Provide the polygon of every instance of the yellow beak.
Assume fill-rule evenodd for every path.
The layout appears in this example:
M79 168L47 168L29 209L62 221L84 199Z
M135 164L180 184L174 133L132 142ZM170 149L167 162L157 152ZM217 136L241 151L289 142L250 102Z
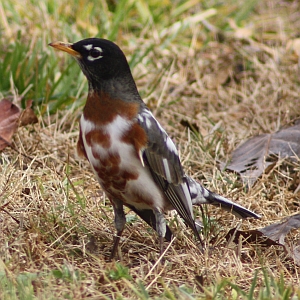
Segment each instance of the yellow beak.
M82 57L80 53L74 50L73 50L72 46L73 44L71 43L57 42L53 42L48 45L59 50L66 52L76 58L80 58Z

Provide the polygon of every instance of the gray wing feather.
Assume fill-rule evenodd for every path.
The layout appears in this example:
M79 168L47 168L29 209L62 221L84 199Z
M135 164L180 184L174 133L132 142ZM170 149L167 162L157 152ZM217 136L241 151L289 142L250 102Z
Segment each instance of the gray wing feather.
M192 203L188 185L183 171L177 151L175 146L167 134L147 108L143 108L139 115L138 121L145 131L148 137L148 143L146 148L142 152L142 157L144 165L149 167L154 180L161 188L173 207L185 221L193 230L198 238L200 239L198 232L195 225L192 208Z

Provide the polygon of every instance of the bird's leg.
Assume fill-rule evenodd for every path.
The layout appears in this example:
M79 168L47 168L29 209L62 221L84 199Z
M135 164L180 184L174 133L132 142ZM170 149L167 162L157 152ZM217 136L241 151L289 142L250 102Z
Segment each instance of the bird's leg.
M156 230L158 234L159 238L160 250L160 254L161 256L164 250L163 244L165 235L166 235L166 223L165 218L163 213L157 209L154 209L154 212L156 220Z
M119 200L115 199L112 201L114 211L115 219L114 217L115 226L117 233L114 239L112 250L111 252L110 259L111 260L115 257L118 251L118 248L121 236L125 226L126 220L123 208L123 203Z

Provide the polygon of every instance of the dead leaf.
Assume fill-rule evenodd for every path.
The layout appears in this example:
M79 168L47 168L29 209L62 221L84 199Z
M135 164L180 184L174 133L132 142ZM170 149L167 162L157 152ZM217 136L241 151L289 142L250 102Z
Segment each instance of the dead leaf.
M299 124L294 125L294 126L282 129L273 134L265 134L259 135L250 139L235 149L232 154L231 161L227 166L225 163L221 163L221 168L233 171L239 173L244 183L248 184L248 186L252 186L260 175L265 171L267 172L270 168L276 164L278 158L288 158L294 161L298 161L300 156L300 121Z
M285 245L285 240L284 242L285 237L292 229L296 229L300 228L300 214L296 214L298 215L294 215L287 218L282 222L273 224L263 228L259 229L259 230L262 234L275 242L279 242L281 245Z
M281 244L265 236L264 235L259 229L243 231L239 230L236 230L236 228L234 228L229 231L225 237L225 238L228 242L230 240L238 245L240 236L242 236L244 241L248 242L249 243L256 243L263 246L267 246L278 245L282 246Z
M31 99L26 102L26 108L21 113L19 108L7 99L2 99L0 102L0 151L6 147L11 144L12 138L13 135L19 126L25 126L29 124L33 124L39 122L31 107L33 102Z
M295 246L295 244L288 246L285 241L286 236L292 229L296 229L300 228L300 214L297 214L286 218L281 222L270 225L260 229L244 231L236 230L235 228L230 230L225 237L228 242L230 240L238 245L240 236L242 236L246 242L255 242L258 244L265 246L277 245L282 246L285 251L292 260L300 267L300 240Z
M288 247L287 250L288 254L295 262L297 266L300 266L300 246L298 241L297 245L291 245L291 247Z
M30 124L34 124L38 122L38 120L32 108L31 108L33 101L34 100L27 100L26 105L26 106L25 110L23 110L19 119L19 126L25 126Z
M0 151L2 150L11 143L12 139L12 137L17 128L18 124L18 120L20 115L20 111L18 107L10 102L10 101L6 99L2 99L0 102Z

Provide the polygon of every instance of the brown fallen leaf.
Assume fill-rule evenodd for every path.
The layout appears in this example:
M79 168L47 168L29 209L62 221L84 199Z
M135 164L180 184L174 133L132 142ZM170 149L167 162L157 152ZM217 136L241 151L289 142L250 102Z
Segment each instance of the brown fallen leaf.
M241 230L237 230L236 228L232 228L227 234L224 238L228 241L231 241L237 244L239 243L239 238L242 237L245 242L252 243L256 243L263 246L267 246L278 245L282 246L281 244L265 236L264 235L259 229L243 231Z
M297 215L290 216L286 218L281 222L270 225L260 229L244 231L237 230L234 228L229 231L225 237L228 242L230 240L238 245L240 236L247 242L255 242L260 245L266 246L277 245L282 246L285 251L288 255L295 263L296 265L300 266L300 239L297 244L290 245L286 245L285 240L286 235L293 229L297 229L300 228L300 214L295 214Z
M294 244L287 248L287 251L289 255L292 259L294 259L295 262L297 266L300 266L300 241L298 241L298 243L296 245Z
M23 110L19 119L19 126L25 126L30 124L34 124L38 122L37 116L35 114L32 108L31 108L33 101L34 100L27 100L26 102L26 106L25 110Z
M12 140L12 137L18 126L18 121L20 114L20 110L16 105L12 104L9 100L3 98L0 102L0 151L2 150L10 144Z
M292 229L296 229L300 228L300 214L297 214L292 216L285 218L283 222L273 224L260 229L259 230L262 234L275 242L278 242L283 245L286 244L284 240L286 236Z
M229 164L221 163L221 168L233 171L239 173L244 183L251 187L264 171L267 172L271 167L275 165L278 158L288 158L294 161L299 161L300 153L300 122L292 127L282 129L272 134L262 134L251 138L233 151L230 163Z
M11 144L12 138L13 135L19 126L25 126L31 124L37 123L38 120L31 107L33 102L31 99L26 102L26 108L21 112L17 106L7 99L2 99L0 102L0 151L6 147Z

